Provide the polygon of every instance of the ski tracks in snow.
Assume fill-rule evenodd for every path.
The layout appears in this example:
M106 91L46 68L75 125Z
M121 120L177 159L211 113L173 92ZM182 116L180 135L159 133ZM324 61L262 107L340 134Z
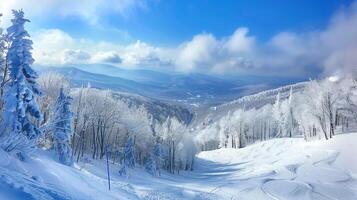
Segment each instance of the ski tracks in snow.
M0 166L0 189L14 188L14 194L29 200L29 195L34 199L119 199L172 200L192 199L197 200L261 200L308 200L312 199L325 200L357 200L357 178L338 166L339 152L311 145L298 138L282 138L262 142L240 149L221 149L199 153L196 157L195 170L191 172L183 172L173 175L163 172L161 177L154 177L139 169L133 170L130 178L121 177L117 174L115 166L111 167L112 181L112 190L108 193L105 168L98 163L81 168L65 167L45 157L41 157L28 164L27 168L23 166L24 173L11 171L7 169L12 163L3 162ZM33 176L25 176L28 170L32 171ZM37 174L37 169L41 167L43 172Z
M310 148L301 140L297 139L275 139L277 140L268 141L253 145L246 148L237 150L233 149L222 149L209 152L203 152L198 156L199 160L207 160L212 162L210 168L214 171L223 164L227 166L225 169L229 174L224 181L218 179L214 176L208 178L216 180L211 182L221 182L223 183L211 191L223 199L264 199L295 199L299 200L320 199L330 199L353 200L357 199L357 180L347 172L334 165L335 160L337 159L339 154L335 151ZM200 169L194 173L200 173ZM205 173L207 178L207 170Z

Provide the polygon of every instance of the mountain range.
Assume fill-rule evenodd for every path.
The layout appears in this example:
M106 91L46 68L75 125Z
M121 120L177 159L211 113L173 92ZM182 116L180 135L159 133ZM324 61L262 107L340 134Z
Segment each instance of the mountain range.
M144 69L125 69L106 64L80 64L76 65L67 65L59 67L47 66L42 66L36 65L35 69L41 73L52 71L62 74L70 79L73 86L77 87L89 84L94 88L103 89L108 89L119 92L123 92L137 94L159 100L170 101L174 101L181 104L192 105L215 105L230 101L238 98L265 90L297 82L303 81L302 79L289 77L285 78L266 77L256 76L238 76L226 78L227 77L202 74L197 73L191 74L187 74L172 72L162 72Z

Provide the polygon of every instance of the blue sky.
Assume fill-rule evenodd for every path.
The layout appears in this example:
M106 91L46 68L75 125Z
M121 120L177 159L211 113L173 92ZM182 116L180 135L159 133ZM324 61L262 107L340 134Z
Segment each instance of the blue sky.
M264 0L228 0L224 1L212 0L82 0L75 1L65 0L49 0L40 4L33 0L0 1L0 12L4 13L3 23L5 27L10 17L10 8L23 8L26 14L32 21L28 27L33 37L35 44L34 56L39 64L61 65L68 63L93 63L115 61L116 66L132 68L150 68L180 71L186 73L193 72L224 73L261 73L265 71L278 74L303 76L334 72L337 68L348 69L355 64L353 58L348 57L350 50L355 48L353 41L347 41L342 44L327 44L325 52L314 52L310 48L325 46L325 41L338 36L350 40L356 40L352 35L342 36L346 28L356 24L356 3L351 0ZM62 55L55 59L54 53Z
M291 0L287 1L283 0L227 0L223 1L211 0L163 0L157 1L147 2L145 8L137 8L124 16L116 11L110 10L100 10L100 24L102 29L75 15L63 17L56 15L46 17L40 16L34 17L32 25L33 29L44 28L50 29L55 28L61 29L76 37L81 37L86 36L98 40L114 40L120 42L129 42L138 39L152 44L161 45L170 45L177 44L183 41L191 39L193 35L205 32L211 33L218 37L223 37L231 34L238 27L249 27L251 34L255 35L259 41L263 41L267 40L279 32L286 31L302 32L312 30L324 28L328 23L334 12L344 6L350 5L351 0ZM125 32L127 36L118 36L118 30Z
M229 35L238 27L249 27L251 34L255 35L259 40L267 40L275 34L282 31L305 31L311 29L321 28L325 26L334 12L343 4L348 4L349 2L329 0L327 4L325 0L291 0L287 1L281 0L268 0L264 1L258 0L227 0L223 1L213 0L168 0L153 4L149 11L141 13L128 20L109 20L112 25L128 30L136 38L153 43L166 44L178 43L182 41L191 39L192 35L198 34L202 32L207 32L212 33L217 37L221 37Z

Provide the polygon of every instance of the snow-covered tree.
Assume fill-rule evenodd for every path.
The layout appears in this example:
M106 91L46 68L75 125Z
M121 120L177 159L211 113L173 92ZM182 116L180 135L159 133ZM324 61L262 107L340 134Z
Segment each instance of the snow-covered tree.
M152 158L154 160L157 174L160 176L161 174L160 168L162 164L163 158L163 152L162 147L160 143L156 143L153 149Z
M157 173L157 164L154 158L153 157L152 153L147 159L145 165L145 169L148 173L152 175L156 175Z
M292 86L290 89L289 96L288 100L286 101L285 112L285 116L284 122L285 136L287 136L292 137L294 133L295 129L296 122L294 114L294 104L293 91Z
M135 143L134 145L134 140L133 138L129 138L125 147L124 158L124 165L129 168L134 168L135 166L135 160L134 147Z
M156 142L156 143L153 147L152 151L146 161L145 166L146 171L151 174L157 176L157 175L160 176L161 174L160 168L162 164L164 155L163 151L162 146L159 142Z
M5 35L3 34L3 30L0 26L0 66L1 72L0 76L2 77L0 77L2 80L3 73L5 62L5 53L6 49L5 40ZM2 15L0 12L0 17L1 19Z
M352 82L348 88L346 96L347 96L346 100L348 109L353 117L353 118L357 119L357 73L354 78L353 76L351 83Z
M124 155L122 164L120 169L119 172L120 175L125 175L126 173L126 169L129 168L134 168L135 166L135 162L134 145L134 140L133 138L129 138L126 144L124 151Z
M178 163L176 168L178 172L181 169L188 170L192 170L193 168L194 162L194 158L197 152L197 149L193 139L193 136L191 132L185 132L182 139L179 142L178 140L177 151L177 157Z
M165 155L165 168L171 173L173 173L180 168L180 162L182 161L179 156L181 152L178 148L185 143L183 143L185 133L186 135L188 131L187 127L176 118L174 117L172 118L168 117L163 123L159 125L155 128L158 135L162 140L162 148L166 151L167 151Z
M323 135L326 140L334 135L334 115L336 108L335 103L337 99L337 94L333 91L337 85L335 83L328 80L323 80L321 81L311 81L306 90L307 96L307 103L310 107L311 112L313 112L315 117L318 121L318 125L322 131Z
M43 114L43 123L47 122L50 116L51 109L54 105L62 87L65 91L69 91L70 87L70 85L68 79L63 75L58 73L52 72L44 72L46 73L41 73L37 81L40 87L43 94L38 100L39 105Z
M73 114L70 110L70 107L72 99L71 97L66 95L63 88L61 88L56 102L54 111L51 125L53 128L52 132L53 142L53 146L59 157L59 161L63 164L67 165L71 165L73 163L72 154L72 150L70 144L70 139L72 135L72 118Z
M14 19L12 19L12 25L7 30L8 37L10 44L7 54L7 59L9 67L9 80L5 89L5 98L2 128L3 137L2 142L2 148L7 151L12 151L16 149L21 151L26 147L31 147L35 139L39 136L41 132L36 123L41 120L42 116L38 105L36 101L36 95L40 95L40 91L36 82L37 76L36 72L31 67L34 61L31 54L32 46L32 42L29 38L29 35L24 26L29 20L24 17L24 12L21 10L13 10Z
M284 111L284 101L282 101L280 97L280 93L278 93L274 104L272 110L272 115L274 119L275 133L276 136L281 137L283 136L284 126L285 117L286 113Z
M3 96L4 94L4 89L6 82L7 84L9 72L8 68L8 64L6 56L9 44L9 40L8 39L7 34L3 33L3 30L0 26L0 111L2 111L4 102ZM0 17L2 16L0 12Z

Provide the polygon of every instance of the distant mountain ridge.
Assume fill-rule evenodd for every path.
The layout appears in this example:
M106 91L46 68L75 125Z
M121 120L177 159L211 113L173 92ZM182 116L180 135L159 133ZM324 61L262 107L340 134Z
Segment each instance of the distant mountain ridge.
M75 86L87 85L89 82L92 87L100 89L110 89L114 91L133 93L162 100L174 100L180 102L192 101L198 98L213 98L214 94L222 95L228 93L231 89L236 87L236 85L227 81L221 79L197 74L192 76L172 75L146 70L136 70L131 73L126 70L118 69L118 71L113 71L113 73L94 73L89 71L97 72L97 69L84 71L81 66L80 68L69 66L67 67L60 67L36 68L38 71L43 72L51 71L63 74L70 79L72 84Z
M300 80L265 78L250 76L244 76L227 79L221 77L195 73L191 74L183 74L172 72L161 72L144 69L134 69L132 70L120 68L111 65L103 64L79 64L77 65L68 65L60 67L42 66L35 66L35 69L41 72L50 71L54 71L62 74L69 78L74 86L86 85L90 83L92 87L102 89L109 89L115 91L122 92L133 93L160 100L167 100L188 105L216 105L236 99L243 96L248 95L269 89L292 83L299 82Z

